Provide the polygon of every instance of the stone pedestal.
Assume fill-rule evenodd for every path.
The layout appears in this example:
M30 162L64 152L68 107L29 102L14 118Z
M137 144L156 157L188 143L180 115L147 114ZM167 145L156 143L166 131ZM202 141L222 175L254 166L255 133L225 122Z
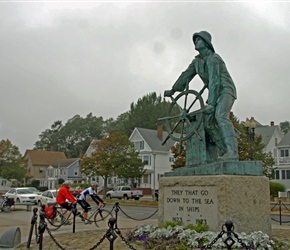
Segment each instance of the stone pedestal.
M264 176L247 176L241 175L219 174L221 175L177 176L168 176L160 178L159 189L159 224L165 221L182 221L184 225L191 224L196 224L198 220L201 220L209 225L209 231L220 232L223 224L229 219L234 223L234 232L242 232L251 233L255 231L262 231L271 237L271 226L269 194L269 180Z

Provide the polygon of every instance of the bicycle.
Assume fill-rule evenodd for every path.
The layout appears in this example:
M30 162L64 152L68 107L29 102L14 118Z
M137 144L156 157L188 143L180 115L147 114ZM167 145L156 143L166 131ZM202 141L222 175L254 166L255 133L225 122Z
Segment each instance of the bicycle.
M102 207L100 207L98 206L89 210L88 219L90 222L91 220L91 218L94 217L93 221L98 228L103 227L108 227L108 220L105 219L113 217L112 212L105 209L104 210L105 205Z
M66 219L65 213L68 211L54 202L49 202L48 201L47 206L53 207L53 216L50 217L47 213L46 211L45 214L46 214L45 218L48 222L48 224L47 225L50 230L56 230L60 228L61 226L66 225L71 225L71 224L70 220L73 218L70 218L72 213L78 215L76 207L77 203L73 204L73 208L72 208L71 212L67 218ZM43 204L42 209L45 210L45 205L44 206Z
M1 197L0 198L0 211L6 212L10 212L12 211L11 206L14 205L14 200L13 198L9 198L5 196Z

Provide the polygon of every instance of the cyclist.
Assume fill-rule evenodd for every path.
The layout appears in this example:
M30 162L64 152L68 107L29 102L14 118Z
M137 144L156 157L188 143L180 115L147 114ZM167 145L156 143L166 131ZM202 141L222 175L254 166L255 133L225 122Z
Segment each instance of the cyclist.
M70 181L66 181L64 182L63 183L63 187L60 188L57 194L56 201L56 203L60 205L63 208L67 210L65 213L65 218L67 222L66 224L70 224L67 220L71 213L72 207L73 209L73 204L77 203L76 202L76 198L69 192L71 183ZM75 214L76 216L80 216L81 215L76 209Z
M101 207L104 206L104 201L97 195L97 191L98 183L96 182L92 182L91 185L91 187L87 188L80 193L77 197L77 201L79 205L83 208L84 212L83 216L85 221L85 224L91 224L92 222L88 220L88 212L91 207L89 203L85 200L89 197L91 197L96 204Z

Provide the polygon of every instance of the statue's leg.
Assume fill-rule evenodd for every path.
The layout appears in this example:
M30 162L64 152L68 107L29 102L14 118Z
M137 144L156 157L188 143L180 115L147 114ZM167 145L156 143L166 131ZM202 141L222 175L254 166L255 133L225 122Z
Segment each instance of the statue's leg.
M216 108L215 117L226 149L226 152L218 159L223 160L238 160L238 147L236 135L233 125L229 117L230 112L235 99L230 95L228 94L222 94L219 99Z
M207 114L205 115L204 124L204 128L208 136L209 144L214 143L214 146L215 144L217 148L216 155L214 156L211 157L216 160L217 156L221 156L226 153L226 148L220 129L216 121L215 114L213 113L211 114Z

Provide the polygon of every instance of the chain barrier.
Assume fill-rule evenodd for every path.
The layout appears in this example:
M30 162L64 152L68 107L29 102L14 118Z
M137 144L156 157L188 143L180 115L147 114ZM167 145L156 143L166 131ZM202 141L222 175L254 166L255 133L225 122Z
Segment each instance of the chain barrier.
M126 239L121 233L122 232L118 229L120 228L115 228L115 231L125 243L130 249L136 250Z
M287 209L290 213L290 211L280 199L279 202L274 205L275 206L271 208L271 210L272 212L274 208L278 205L279 209L279 220L275 219L276 218L272 218L270 219L276 222L280 223L281 226L283 222L284 223L290 223L289 219L288 221L282 221L282 206Z
M46 229L49 235L53 241L59 248L60 249L64 250L65 248L62 247L56 240L51 233L51 232L46 226Z
M236 242L232 236L233 233L233 235L242 246L243 249L252 249L252 247L251 246L247 246L238 236L234 231L234 226L232 222L230 221L226 221L224 225L222 226L222 230L214 240L210 243L203 247L201 247L202 250L205 249L211 249L212 247L217 241L220 237L221 239L224 234L228 235L224 241L225 246L226 245L228 250L231 250L233 245L236 243ZM225 229L226 226L226 231Z
M158 209L151 215L149 217L141 219L137 219L130 216L120 208L119 203L115 203L115 204L110 212L111 213L115 210L115 218L111 217L108 222L109 228L103 236L90 250L96 249L103 241L107 238L110 243L110 250L113 250L113 244L118 235L124 243L131 249L136 250L126 239L122 234L120 230L117 225L117 221L119 210L127 217L136 221L149 219L157 213ZM51 230L47 227L46 218L44 208L43 206L39 213L39 224L37 228L37 220L38 216L37 213L38 209L36 208L33 209L33 215L31 221L31 225L30 232L27 244L27 249L31 248L30 247L31 239L33 233L33 229L35 230L35 234L36 242L39 246L39 249L42 249L43 239L43 235L46 229L48 234L52 240L57 246L60 250L65 250L65 248L56 240L52 234ZM76 211L76 207L72 211L75 217ZM74 228L73 231L74 234Z
M145 218L140 219L134 218L130 216L126 213L123 211L121 207L119 207L119 208L124 215L129 218L133 220L140 221L142 221L150 218L154 216L158 211L158 209L151 215Z

